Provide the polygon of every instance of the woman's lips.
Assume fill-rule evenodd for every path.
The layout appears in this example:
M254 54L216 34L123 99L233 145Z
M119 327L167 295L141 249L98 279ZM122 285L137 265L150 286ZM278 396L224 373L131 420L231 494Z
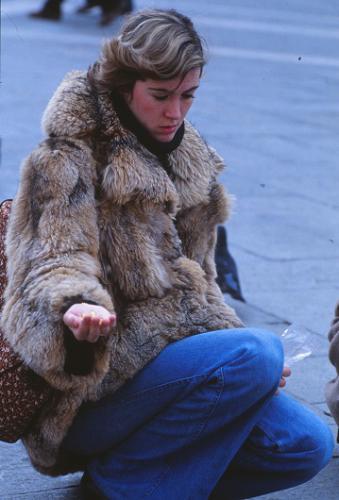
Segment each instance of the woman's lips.
M175 132L177 128L177 126L163 126L161 127L160 128L163 133L165 133L169 134Z

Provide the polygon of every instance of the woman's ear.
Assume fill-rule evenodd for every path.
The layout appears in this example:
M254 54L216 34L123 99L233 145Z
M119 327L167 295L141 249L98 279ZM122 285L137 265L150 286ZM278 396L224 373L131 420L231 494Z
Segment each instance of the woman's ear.
M130 103L132 100L132 91L125 91L127 92L123 92L122 95L124 99L127 104L131 104Z
M133 91L134 85L130 87L126 87L128 86L119 89L119 93L122 98L123 96L123 98L128 105L131 101L133 96Z

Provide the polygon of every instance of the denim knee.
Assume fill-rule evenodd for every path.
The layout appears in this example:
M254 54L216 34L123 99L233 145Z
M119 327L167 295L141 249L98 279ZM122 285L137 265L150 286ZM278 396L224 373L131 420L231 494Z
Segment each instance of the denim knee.
M283 350L281 340L276 334L260 329L242 329L243 341L242 345L245 351L246 364L250 378L249 382L251 386L255 388L259 394L265 395L278 386L282 374L283 364Z
M308 434L305 438L304 443L306 449L300 453L301 461L302 463L298 469L306 481L313 477L328 464L333 454L334 446L334 439L330 428L323 422L317 418L317 425L312 427L306 431Z

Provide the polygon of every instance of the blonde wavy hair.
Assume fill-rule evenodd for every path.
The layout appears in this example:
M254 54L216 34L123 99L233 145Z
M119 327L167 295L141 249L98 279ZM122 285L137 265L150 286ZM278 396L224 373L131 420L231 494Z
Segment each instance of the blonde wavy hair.
M144 80L148 78L158 80L166 80L186 75L192 68L200 68L201 72L206 62L203 41L196 31L190 19L174 10L151 9L138 12L128 18L122 27L119 36L105 42L99 59L89 70L88 75L90 80L100 93L111 92L115 90L122 92L130 92L137 80Z

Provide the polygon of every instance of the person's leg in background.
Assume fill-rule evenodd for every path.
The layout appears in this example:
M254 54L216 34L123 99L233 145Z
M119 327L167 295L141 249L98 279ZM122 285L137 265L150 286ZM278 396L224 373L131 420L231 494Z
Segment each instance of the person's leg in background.
M85 3L76 10L77 13L82 14L88 13L92 8L100 5L100 4L99 0L86 0Z
M61 11L61 5L63 0L46 0L41 9L37 10L39 11L31 12L29 15L30 17L43 19L56 21L60 20L62 12Z
M255 330L238 329L197 335L172 344L116 394L93 405L87 405L81 410L65 440L64 446L68 450L88 457L87 476L100 492L101 498L116 499L121 498L128 499L143 498L146 494L149 498L169 500L174 498L202 500L208 497L258 422L264 417L265 409L273 398L282 373L283 355L280 341L275 335ZM282 479L278 485L285 487Z
M109 24L115 20L119 15L127 14L133 11L133 7L132 0L102 0L99 2L102 10L102 14L100 22L100 26L105 26Z

